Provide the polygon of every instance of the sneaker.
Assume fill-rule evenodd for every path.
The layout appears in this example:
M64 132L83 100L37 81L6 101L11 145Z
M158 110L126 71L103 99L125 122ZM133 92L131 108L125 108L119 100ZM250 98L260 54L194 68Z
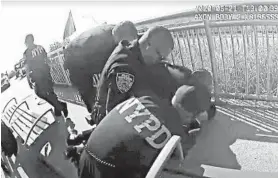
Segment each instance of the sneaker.
M62 101L63 108L62 112L63 110L64 117L66 117L67 119L68 115L67 103L63 102Z
M191 134L191 133L199 131L201 127L200 123L197 119L193 119L195 120L193 121L189 124L188 133Z
M59 109L58 111L55 107L54 111L54 115L57 117L63 116L62 115L62 113Z

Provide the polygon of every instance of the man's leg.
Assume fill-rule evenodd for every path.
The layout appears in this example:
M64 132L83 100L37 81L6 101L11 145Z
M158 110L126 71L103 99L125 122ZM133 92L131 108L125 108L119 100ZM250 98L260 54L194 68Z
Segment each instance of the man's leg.
M63 111L65 117L69 116L68 115L68 113L67 104L64 102L59 101L57 96L55 92L53 91L51 91L47 93L46 102L47 100L50 104L51 102L54 107L55 108L60 111Z
M208 120L211 120L215 117L217 110L215 103L212 102L209 109L207 110Z
M40 89L38 85L39 84L35 84L35 92L38 97L46 101L55 108L54 109L55 116L61 116L61 110L60 110L54 106L56 105L51 101L53 100L49 100L47 96L47 92Z
M55 92L54 91L54 84L50 75L49 76L49 77L47 81L48 81L48 91L47 95L49 99L49 101L50 101L54 104L53 106L58 109L62 111L63 111L65 117L69 116L68 115L68 113L67 104L64 102L59 101L57 96Z
M94 95L95 97L96 90L93 86L93 78L88 74L80 70L75 69L71 69L70 72L70 79L72 83L77 89L78 90L81 97L81 98L86 106L88 112L91 113L92 111L93 104L94 100Z
M59 101L57 95L55 94L51 85L45 86L39 83L36 83L35 90L35 94L36 92L37 96L46 101L54 107L54 112L56 116L61 116L61 111L63 111L66 118L68 114L67 106L66 103L62 102Z
M82 86L81 91L82 89L81 97L84 102L86 105L87 109L89 113L92 113L92 110L93 104L95 100L96 92L96 88L92 85L94 84L93 75L89 74L86 74L84 77L85 81Z
M95 89L92 87L88 88L84 89L86 88L79 89L79 91L81 98L84 102L86 106L88 112L91 113L92 113L93 104L95 92L94 93Z

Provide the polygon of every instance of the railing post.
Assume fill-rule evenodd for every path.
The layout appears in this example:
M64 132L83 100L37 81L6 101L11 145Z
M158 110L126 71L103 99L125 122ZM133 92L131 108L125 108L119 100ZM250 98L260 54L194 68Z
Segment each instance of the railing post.
M215 57L215 53L213 41L211 30L209 25L209 21L207 20L204 21L205 28L208 44L209 51L210 57L211 66L213 75L214 91L215 102L217 102L219 99L218 95L219 91L218 88L217 75L216 64Z
M64 61L63 60L59 52L58 55L58 62L60 66L62 73L64 76L66 84L67 85L69 86L70 84L70 82L68 78L65 70L63 66Z

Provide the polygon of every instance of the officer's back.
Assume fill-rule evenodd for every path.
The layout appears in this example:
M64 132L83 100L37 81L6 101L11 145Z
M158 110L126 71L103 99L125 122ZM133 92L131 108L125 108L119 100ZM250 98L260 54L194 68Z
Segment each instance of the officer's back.
M112 32L114 25L104 24L105 25L100 25L92 28L80 34L77 38L73 39L69 45L68 45L64 51L66 60L64 66L67 69L71 70L76 70L82 72L87 72L95 74L96 73L100 73L105 63L109 56L112 52L116 45L116 43L113 39Z
M93 153L100 159L115 166L118 171L121 170L140 173L142 177L146 174L153 162L172 135L177 134L185 137L182 128L182 124L176 111L167 104L162 102L153 92L144 90L137 94L142 96L137 98L132 97L118 105L112 110L109 113L99 124L90 137L87 144L89 150Z

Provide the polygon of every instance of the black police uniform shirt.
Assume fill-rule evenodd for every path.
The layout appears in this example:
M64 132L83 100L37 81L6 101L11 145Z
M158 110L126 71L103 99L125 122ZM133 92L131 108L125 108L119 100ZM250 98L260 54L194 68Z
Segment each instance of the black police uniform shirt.
M152 80L155 84L156 85L152 85L152 90L155 91L156 95L160 97L161 99L165 99L169 102L170 102L176 91L180 86L189 84L189 80L191 76L192 72L191 70L183 66L179 66L170 64L165 62L159 62L148 67L148 69L151 73L152 78L154 79Z
M25 64L27 64L28 70L33 72L32 73L31 78L36 81L38 81L42 79L43 78L47 77L49 78L50 73L50 69L47 63L47 54L45 50L42 46L38 45L34 45L33 47L29 48L26 49L24 53L25 60Z
M150 167L155 159L172 135L180 135L182 139L186 139L185 133L182 129L182 125L178 114L174 108L162 101L151 92L146 92L142 91L139 98L132 97L125 101L117 105L114 109L109 112L92 133L87 143L87 148L94 156L100 164L104 164L102 162L108 163L113 165L117 168L140 168L141 165L143 168Z
M138 41L136 40L130 43L128 41L122 40L118 45L113 52L106 63L102 72L99 83L97 97L97 101L101 107L105 107L109 112L115 106L121 102L127 99L131 96L136 96L136 93L144 89L148 89L151 84L148 79L149 79L149 74L143 61L143 58L139 46Z
M66 59L64 65L65 69L69 69L71 74L74 73L81 73L96 74L100 74L107 60L114 49L117 45L114 40L112 32L114 25L107 24L103 24L92 28L87 30L82 33L77 37L71 41L69 45L64 49L65 59Z

